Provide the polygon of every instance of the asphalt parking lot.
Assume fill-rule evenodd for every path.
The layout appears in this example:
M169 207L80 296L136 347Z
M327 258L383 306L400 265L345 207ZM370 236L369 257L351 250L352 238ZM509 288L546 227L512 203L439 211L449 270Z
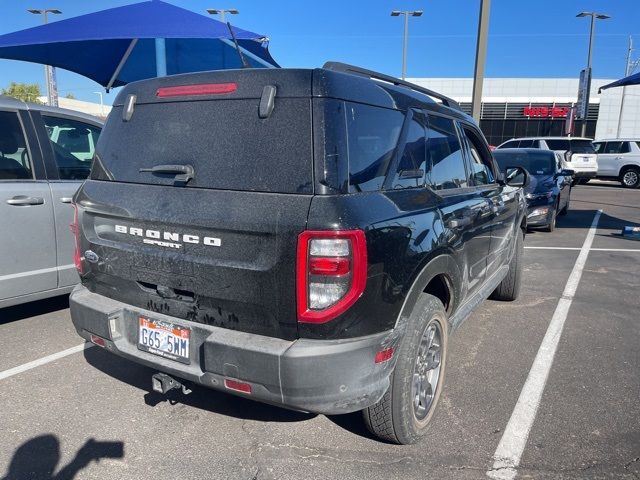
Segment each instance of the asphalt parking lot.
M600 182L574 188L569 215L560 218L554 233L534 232L527 235L522 295L516 303L486 302L451 338L446 385L427 439L419 445L399 446L376 442L366 432L357 414L333 418L293 412L200 388L187 395L178 394L165 397L150 392L151 370L120 359L97 347L83 348L70 320L65 297L0 310L0 475L7 479L188 478L226 479L487 478L619 478L640 479L640 242L617 235L624 225L640 225L640 190L623 190L615 184ZM74 347L74 352L53 360L48 356ZM504 469L505 452L518 460ZM533 394L520 397L525 384ZM31 363L46 356L49 361L40 365Z

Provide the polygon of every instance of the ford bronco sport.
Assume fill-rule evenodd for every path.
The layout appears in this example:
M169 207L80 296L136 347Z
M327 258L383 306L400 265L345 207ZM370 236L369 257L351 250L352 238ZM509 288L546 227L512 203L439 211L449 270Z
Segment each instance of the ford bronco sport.
M152 389L163 392L189 382L293 409L331 415L363 410L367 427L380 438L399 443L417 442L431 418L445 378L448 336L487 297L513 301L519 292L526 208L521 186L528 180L526 170L514 169L506 176L499 173L478 125L445 96L375 72L331 62L318 69L256 69L217 71L158 78L129 84L119 94L99 140L90 177L75 196L76 265L83 282L70 296L72 321L80 335L115 354L161 372L153 376Z

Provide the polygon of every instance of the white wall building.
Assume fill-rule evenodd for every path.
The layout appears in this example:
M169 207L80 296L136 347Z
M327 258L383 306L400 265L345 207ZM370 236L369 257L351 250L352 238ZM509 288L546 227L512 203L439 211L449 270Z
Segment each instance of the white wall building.
M481 120L481 126L490 143L496 145L514 136L555 135L562 135L568 107L574 106L577 101L578 79L514 78L486 78L483 85ZM608 89L598 95L598 88L617 79L592 79L587 130L587 136L598 139L603 138L612 138L618 136L618 122L623 89L619 88ZM469 78L413 78L407 80L451 97L459 102L466 111L470 114L473 79ZM624 108L619 136L640 138L640 86L626 87ZM573 135L580 135L580 125L578 121ZM536 116L526 115L534 112Z
M58 104L59 107L82 112L88 114L99 117L104 119L112 109L111 105L101 105L98 103L83 101L75 99L71 99L62 97L58 97ZM42 96L38 99L45 104L47 101L47 96Z

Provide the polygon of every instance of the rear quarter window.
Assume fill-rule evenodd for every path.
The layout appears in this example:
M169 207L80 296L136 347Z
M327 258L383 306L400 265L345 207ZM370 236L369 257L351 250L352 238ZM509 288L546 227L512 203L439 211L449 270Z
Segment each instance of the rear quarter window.
M380 190L384 182L389 165L395 151L404 120L404 114L399 111L366 105L346 102L346 115L349 167L349 192L375 191Z

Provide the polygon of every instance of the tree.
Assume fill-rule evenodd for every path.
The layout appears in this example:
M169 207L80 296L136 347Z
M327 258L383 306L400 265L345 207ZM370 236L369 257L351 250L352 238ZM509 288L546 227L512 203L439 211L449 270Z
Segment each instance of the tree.
M76 99L75 95L73 93L69 93L63 98L70 99Z
M36 83L30 84L25 83L11 82L7 88L0 89L0 94L11 96L25 102L31 102L41 104L42 102L37 98L41 96L40 86Z

